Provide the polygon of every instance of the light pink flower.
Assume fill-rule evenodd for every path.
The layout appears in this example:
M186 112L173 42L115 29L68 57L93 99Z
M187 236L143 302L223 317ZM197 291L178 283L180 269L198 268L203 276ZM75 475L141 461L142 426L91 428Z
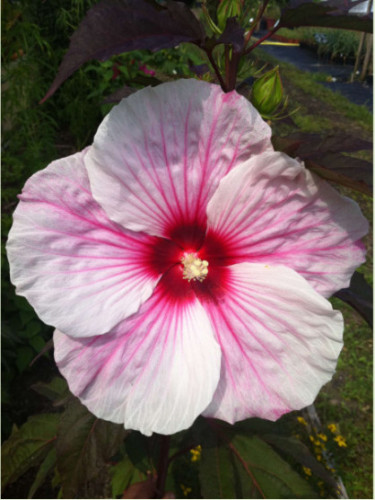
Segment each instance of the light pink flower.
M56 161L27 181L15 213L8 244L12 281L17 287L17 293L26 297L44 322L54 325L55 359L71 390L95 415L143 432L169 434L189 427L200 413L232 422L254 416L274 420L289 411L311 404L322 385L331 379L342 345L343 319L324 297L348 285L354 269L364 260L364 250L359 240L367 231L367 223L355 203L343 197L293 159L272 150L269 128L249 102L234 92L224 94L218 86L189 79L143 90L120 102L103 121L90 148L84 152Z

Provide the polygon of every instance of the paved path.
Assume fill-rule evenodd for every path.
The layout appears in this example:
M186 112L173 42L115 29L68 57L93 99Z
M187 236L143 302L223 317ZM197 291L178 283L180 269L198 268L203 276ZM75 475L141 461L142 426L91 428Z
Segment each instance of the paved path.
M303 47L295 46L261 45L263 50L281 61L293 64L299 69L304 71L325 73L330 76L337 79L335 82L318 82L332 90L339 92L352 102L358 105L364 105L371 111L373 111L373 89L372 84L358 82L348 83L353 67L352 65L336 64L326 60L318 58L317 54L313 51Z

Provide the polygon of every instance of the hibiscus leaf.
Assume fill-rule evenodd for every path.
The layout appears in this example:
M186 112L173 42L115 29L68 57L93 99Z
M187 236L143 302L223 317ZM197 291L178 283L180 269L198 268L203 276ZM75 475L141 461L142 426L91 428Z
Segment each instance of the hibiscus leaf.
M44 396L53 402L66 396L69 391L68 386L65 380L61 377L55 377L48 383L38 382L30 387L36 392Z
M330 0L323 2L316 2L313 0L291 0L288 4L282 11L279 26L291 28L303 26L307 26L348 29L371 33L373 29L372 14L357 15L353 13L349 13L349 10L357 4L349 0Z
M200 464L200 476L202 493L205 498L315 498L316 494L307 482L263 440L254 434L241 432L235 427L231 428L215 421L208 423L211 428L201 432L202 452Z
M372 164L364 160L340 153L351 153L359 151L372 149L372 144L368 141L353 137L346 134L329 135L325 136L318 134L307 134L298 132L285 137L273 136L272 141L276 150L282 151L291 156L300 158L305 161L305 166L313 171L317 174L325 179L348 187L372 196L373 173Z
M47 477L55 466L56 462L56 450L53 446L50 450L40 466L36 475L33 483L30 488L27 498L33 498L33 497L37 490L44 482Z
M244 45L244 36L245 30L241 27L236 18L229 18L226 22L226 26L224 31L217 41L218 44L229 44L233 46L233 48L236 52L240 52Z
M60 416L59 414L46 413L32 416L20 428L14 427L11 435L7 441L2 444L2 490L6 485L15 481L29 469L39 464L47 455L54 446L56 438L57 428Z
M282 453L290 456L299 463L306 467L310 468L313 474L323 480L333 488L337 487L336 481L334 479L323 465L317 461L315 457L311 453L307 446L298 440L292 437L280 436L273 434L267 434L262 436L264 440L274 448L279 449Z
M125 448L129 458L134 466L135 467L142 472L146 474L152 467L149 455L149 441L147 437L136 431L132 431L127 438L125 442Z
M137 470L128 456L126 456L120 461L115 465L110 468L110 473L112 478L111 482L112 492L112 498L116 498L123 495L124 491L128 488L134 483L146 479L146 475L142 474L139 470Z
M312 171L324 179L331 182L342 185L349 188L363 193L369 196L372 196L372 189L363 182L362 181L358 181L340 173L311 161L310 159L305 162L305 167Z
M355 272L352 277L349 288L343 289L336 293L335 296L351 305L366 321L372 328L373 322L373 291L371 286L366 281L364 277L361 273Z
M64 57L54 81L42 101L43 102L53 94L63 82L85 63L94 59L105 60L114 55L134 50L146 49L156 51L164 48L173 47L182 42L191 42L200 43L204 37L204 32L200 23L189 9L181 2L168 2L165 9L144 0L102 0L90 9L71 38L69 49Z
M116 424L99 419L93 415L75 398L68 405L66 410L61 416L61 420L58 428L56 444L57 456L57 466L61 481L64 498L80 498L79 494L86 489L91 481L100 480L103 484L107 482L107 478L109 474L109 460L118 450L126 434L122 425Z

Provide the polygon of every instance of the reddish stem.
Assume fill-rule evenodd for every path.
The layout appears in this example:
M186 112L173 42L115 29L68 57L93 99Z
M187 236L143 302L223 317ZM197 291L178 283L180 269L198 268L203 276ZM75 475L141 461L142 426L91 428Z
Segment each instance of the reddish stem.
M168 458L169 456L170 440L170 436L160 436L161 440L160 445L160 453L158 465L157 470L157 477L156 492L157 498L163 498L165 491L165 486L167 475L169 462Z
M251 29L250 30L246 37L245 42L245 48L249 42L258 23L261 19L264 12L269 2L269 0L264 0L264 1L258 12L257 16L254 22L253 28Z
M277 26L275 27L263 37L256 42L244 52L247 54L253 50L264 41L273 35L280 27L281 26Z

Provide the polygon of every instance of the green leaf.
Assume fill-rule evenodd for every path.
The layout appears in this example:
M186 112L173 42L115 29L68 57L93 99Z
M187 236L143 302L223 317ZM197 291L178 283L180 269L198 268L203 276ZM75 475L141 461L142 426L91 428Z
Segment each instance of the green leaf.
M140 433L136 431L132 431L127 438L125 442L125 447L129 458L135 467L139 470L145 474L151 469L152 469L152 465L149 457L148 438Z
M27 346L22 346L17 349L17 351L16 364L19 371L21 373L26 369L34 357L34 350Z
M48 454L53 446L56 439L57 428L60 414L39 414L31 417L18 429L14 428L10 437L2 446L2 489L8 484L13 482L26 472L29 468L34 467Z
M144 480L147 478L147 474L142 474L133 464L129 457L125 457L119 462L115 465L110 468L110 473L112 477L112 497L117 498L124 493L124 491L136 482Z
M51 401L55 402L55 401L64 397L69 393L67 382L61 377L55 377L48 383L39 382L31 386L33 390L49 399Z
M202 435L202 452L200 464L200 476L202 493L205 498L316 498L316 493L304 479L265 442L259 437L252 434L245 435L234 428L230 429L217 422L211 422Z
M118 450L126 434L123 426L99 419L92 415L75 397L68 405L66 411L62 414L58 430L56 443L57 455L57 465L61 480L64 498L71 498L80 497L80 492L86 488L91 481L101 481L104 486L108 478L109 460Z
M35 350L35 351L39 353L42 350L46 343L42 336L37 335L29 339L29 343Z
M39 487L42 485L49 474L55 466L56 462L56 448L51 448L44 460L40 466L35 478L34 482L30 488L27 499L33 498L34 495Z

